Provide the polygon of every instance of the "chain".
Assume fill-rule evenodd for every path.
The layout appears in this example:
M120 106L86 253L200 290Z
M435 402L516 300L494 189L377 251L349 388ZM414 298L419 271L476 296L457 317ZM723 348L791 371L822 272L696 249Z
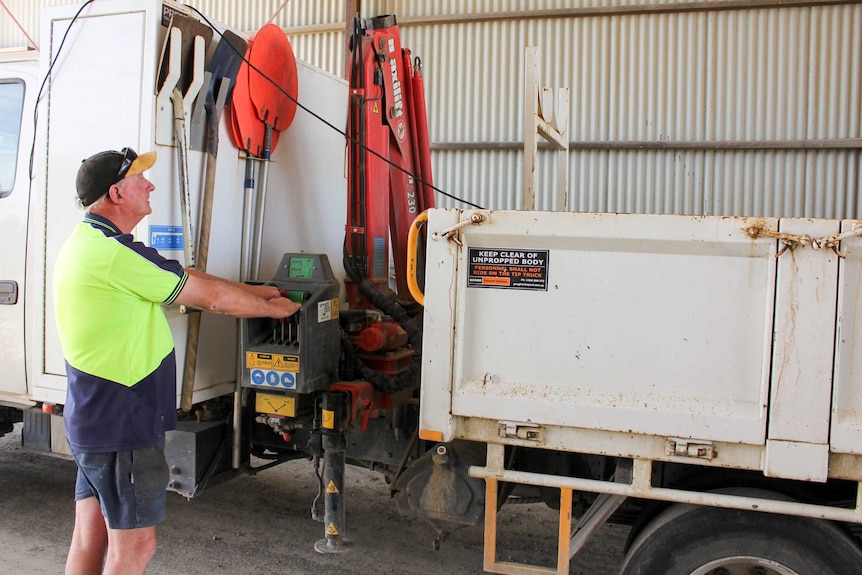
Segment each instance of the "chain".
M768 237L778 239L782 245L781 249L777 252L775 258L780 257L787 249L793 250L800 246L809 246L815 250L830 249L843 260L846 256L838 250L838 246L843 239L862 236L862 226L854 225L853 230L820 238L813 238L807 234L791 234L769 230L756 226L749 226L741 230L748 238L755 239L762 237Z

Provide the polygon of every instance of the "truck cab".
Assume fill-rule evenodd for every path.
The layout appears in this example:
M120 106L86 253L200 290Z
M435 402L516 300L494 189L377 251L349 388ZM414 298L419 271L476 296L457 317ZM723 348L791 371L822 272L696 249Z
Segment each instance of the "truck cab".
M0 382L0 434L10 430L12 422L20 418L20 413L10 407L28 407L34 404L29 395L25 370L25 343L24 332L26 301L24 286L27 267L27 239L29 219L30 176L29 169L33 138L33 113L38 89L38 51L23 49L0 53L0 243L3 247L4 257L0 259L0 329L4 349L0 356L0 373L4 374Z

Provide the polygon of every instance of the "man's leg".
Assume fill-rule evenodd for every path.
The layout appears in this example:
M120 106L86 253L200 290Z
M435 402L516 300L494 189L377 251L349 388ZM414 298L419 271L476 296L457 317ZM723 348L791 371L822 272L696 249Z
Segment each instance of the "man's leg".
M164 520L166 512L166 491L169 475L162 446L156 446L151 448L129 451L102 453L73 453L79 468L79 476L92 493L98 493L98 499L93 498L103 519L102 527L107 545L104 567L104 575L133 575L142 574L156 552L156 525ZM76 489L76 499L82 501L86 498Z
M143 575L147 566L155 554L156 548L156 528L154 526L134 529L108 529L108 550L103 575Z
M98 500L93 496L77 500L75 508L75 523L68 557L65 568L65 575L99 575L102 571L103 563L108 542L107 527Z

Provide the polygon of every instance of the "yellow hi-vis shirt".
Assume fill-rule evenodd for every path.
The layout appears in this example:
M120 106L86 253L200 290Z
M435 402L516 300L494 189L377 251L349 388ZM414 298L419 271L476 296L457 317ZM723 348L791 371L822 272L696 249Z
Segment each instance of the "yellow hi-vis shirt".
M103 452L147 448L164 441L164 432L176 426L176 365L173 339L161 305L173 303L189 277L178 261L166 259L155 250L138 242L129 234L123 234L106 218L88 213L61 248L54 267L53 287L56 321L67 369L68 388L64 414L67 437L72 448L84 452Z

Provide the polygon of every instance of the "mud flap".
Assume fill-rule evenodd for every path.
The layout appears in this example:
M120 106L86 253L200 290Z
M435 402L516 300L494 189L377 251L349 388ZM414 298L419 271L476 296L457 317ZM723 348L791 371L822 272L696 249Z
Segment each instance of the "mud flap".
M476 525L484 518L485 488L483 480L470 477L468 473L470 465L481 465L484 460L481 450L469 444L439 443L412 464L397 480L395 486L395 500L397 508L404 514L420 517L429 522L436 529L435 550L453 532L463 526Z

